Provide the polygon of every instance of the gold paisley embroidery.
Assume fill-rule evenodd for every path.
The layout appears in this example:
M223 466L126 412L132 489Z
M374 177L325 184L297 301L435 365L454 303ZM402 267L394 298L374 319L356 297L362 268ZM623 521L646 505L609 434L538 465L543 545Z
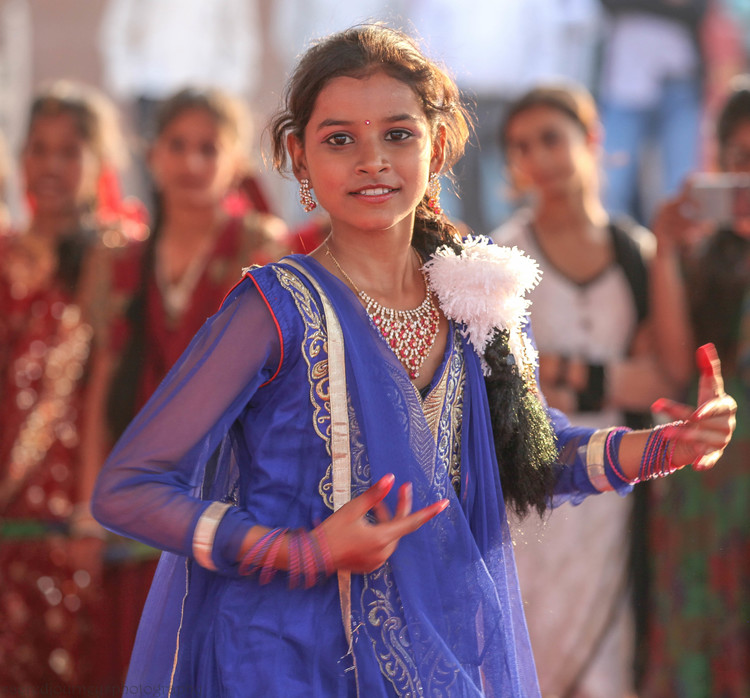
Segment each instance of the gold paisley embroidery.
M460 480L461 430L463 418L463 399L465 380L465 365L460 336L456 330L454 334L454 351L451 358L447 377L444 407L440 425L437 458L439 464L438 469L446 468L449 480L457 495L460 495ZM445 492L441 490L441 497L447 496Z
M405 625L398 591L393 581L390 565L387 563L375 572L366 576L361 598L361 610L364 615L364 621L368 624L373 646L382 674L389 680L400 697L424 695L421 682L412 658L409 634Z
M459 669L445 664L443 650L422 633L418 623L405 624L401 602L390 566L387 562L375 572L365 576L360 602L360 610L366 623L375 654L383 676L389 681L400 698L416 698L424 696L442 696L451 695L446 691L455 683ZM428 667L421 677L413 660L415 644L420 645L419 652L423 665Z
M313 408L313 425L318 436L325 441L327 452L330 456L330 438L331 420L329 394L327 348L327 335L321 312L316 301L308 289L295 274L276 266L275 271L282 286L291 294L305 327L305 334L302 345L302 354L307 364L311 403ZM352 491L354 497L370 486L370 473L364 443L351 400L347 397L347 403L350 425L352 476ZM319 484L318 490L326 506L333 511L333 480L331 463Z
M327 348L327 334L320 309L310 291L296 275L276 265L274 270L281 286L291 294L304 325L305 330L301 348L301 353L307 365L308 380L310 385L310 399L313 410L313 427L316 433L325 443L327 452L330 456L331 419L329 395ZM319 491L327 507L333 510L332 466L329 466L319 485Z
M440 427L440 418L442 414L448 379L450 364L447 362L439 381L426 397L423 402L423 411L434 440L437 444L438 438L438 431Z
M333 469L333 462L328 467L324 476L319 482L318 491L327 507L333 511L334 507L333 500L333 479L332 475Z

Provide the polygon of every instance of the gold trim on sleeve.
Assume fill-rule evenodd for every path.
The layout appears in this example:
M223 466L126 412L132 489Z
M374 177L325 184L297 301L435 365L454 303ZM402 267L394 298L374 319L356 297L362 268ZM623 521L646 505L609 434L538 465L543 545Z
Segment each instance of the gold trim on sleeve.
M606 475L604 466L605 456L605 447L607 438L612 430L611 428L596 430L589 439L586 450L586 468L589 479L592 485L600 492L608 491L613 489Z
M218 526L231 504L216 501L211 503L201 515L194 530L192 547L194 559L204 568L215 571L216 567L212 558L212 553L215 536Z

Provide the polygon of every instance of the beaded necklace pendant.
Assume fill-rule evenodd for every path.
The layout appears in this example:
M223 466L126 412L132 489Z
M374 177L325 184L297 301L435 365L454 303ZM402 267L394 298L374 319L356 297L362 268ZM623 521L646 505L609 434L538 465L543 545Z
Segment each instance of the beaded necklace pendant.
M425 298L417 308L408 310L398 310L385 307L359 288L344 270L326 243L326 253L363 302L367 313L374 326L382 335L390 348L405 368L412 380L418 378L420 369L434 344L439 330L439 313L430 290L426 273L422 273L425 286Z
M407 310L397 310L385 307L361 290L358 293L373 324L383 336L391 349L406 369L412 379L418 378L420 369L435 342L439 328L439 314L425 278L426 297L418 308Z

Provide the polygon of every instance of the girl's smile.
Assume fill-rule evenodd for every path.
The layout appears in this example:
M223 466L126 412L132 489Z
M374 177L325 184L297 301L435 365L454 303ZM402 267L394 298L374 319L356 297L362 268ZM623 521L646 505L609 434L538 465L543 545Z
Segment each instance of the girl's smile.
M319 94L304 133L304 143L292 136L289 142L296 173L300 178L307 177L321 206L327 210L337 232L347 229L375 231L397 228L410 236L415 208L424 195L431 169L437 171L441 163L434 153L430 127L416 93L403 82L380 71L363 78L338 77L331 80Z

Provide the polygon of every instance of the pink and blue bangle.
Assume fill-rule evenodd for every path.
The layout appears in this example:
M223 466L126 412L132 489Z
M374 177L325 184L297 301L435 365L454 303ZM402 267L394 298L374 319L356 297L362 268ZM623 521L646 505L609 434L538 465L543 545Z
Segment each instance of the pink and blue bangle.
M289 587L293 589L298 587L302 579L302 572L303 568L302 563L303 551L302 553L301 537L297 531L293 531L288 537L289 574Z
M310 588L316 584L318 580L320 566L317 562L313 548L312 537L306 530L300 538L300 543L302 550L302 554L304 562L305 588Z
M323 533L317 529L310 531L302 528L291 531L286 528L275 528L262 535L253 545L240 561L239 572L243 575L251 575L260 570L259 583L266 584L272 580L277 570L275 563L282 545L286 539L288 552L289 586L293 589L303 585L309 589L317 583L326 579L335 571L330 551Z
M314 546L316 557L319 563L319 572L326 578L331 575L336 571L328 544L326 536L320 528L316 528L311 531L311 536Z
M286 537L285 535L289 529L281 529L281 534L275 537L263 561L259 579L259 584L268 584L273 578L277 570L274 565L280 548Z
M632 430L626 427L616 427L609 431L605 444L605 462L616 476L624 483L631 485L637 482L627 477L622 471L619 460L619 451L621 442L623 437Z
M668 438L668 434L676 427L682 424L682 422L674 422L657 426L650 433L643 453L639 473L639 480L643 481L666 476L678 469L671 464L676 443L673 439Z
M261 568L268 553L270 548L280 537L284 533L289 529L283 528L276 528L269 531L259 538L256 542L244 556L240 562L239 571L240 575L251 575L256 571Z

